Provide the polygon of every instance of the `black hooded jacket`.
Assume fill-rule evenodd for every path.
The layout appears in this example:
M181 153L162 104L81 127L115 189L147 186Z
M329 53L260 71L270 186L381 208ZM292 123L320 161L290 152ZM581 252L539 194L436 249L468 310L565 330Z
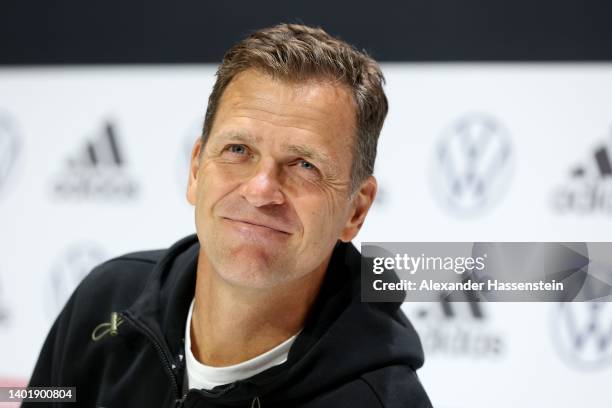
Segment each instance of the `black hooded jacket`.
M97 267L86 277L72 295L54 324L45 342L30 382L29 386L76 386L76 402L51 406L120 408L135 407L196 407L200 408L235 407L300 407L309 408L332 407L359 407L386 408L431 407L430 402L415 372L423 364L423 354L418 336L396 303L365 303L360 301L360 254L352 244L339 243L334 250L321 290L303 328L291 348L286 362L246 379L209 390L185 389L184 336L188 309L194 294L199 244L195 235L183 239L166 250L133 253L108 261ZM23 407L42 407L40 403L25 403Z

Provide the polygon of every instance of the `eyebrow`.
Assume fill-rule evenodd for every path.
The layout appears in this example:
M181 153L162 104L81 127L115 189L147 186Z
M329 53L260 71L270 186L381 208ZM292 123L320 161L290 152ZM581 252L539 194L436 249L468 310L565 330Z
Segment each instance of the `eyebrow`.
M252 144L256 142L261 142L261 137L253 135L249 133L232 131L233 132L229 132L221 134L220 137L228 141L234 141L243 143L248 144Z
M305 145L287 144L282 144L283 149L301 157L310 160L320 163L331 170L337 170L331 158L327 154L314 150L310 147ZM236 131L224 132L219 136L226 141L237 142L247 144L254 144L262 141L262 137L250 134L251 133Z

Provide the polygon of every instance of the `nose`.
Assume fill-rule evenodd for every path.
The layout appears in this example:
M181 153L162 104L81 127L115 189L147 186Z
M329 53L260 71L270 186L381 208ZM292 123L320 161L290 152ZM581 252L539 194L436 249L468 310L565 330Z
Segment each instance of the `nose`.
M254 175L241 186L241 194L250 204L256 207L262 207L268 205L279 205L284 203L285 199L284 195L281 189L281 184L279 180L279 170L273 159L267 160L262 159L257 166Z

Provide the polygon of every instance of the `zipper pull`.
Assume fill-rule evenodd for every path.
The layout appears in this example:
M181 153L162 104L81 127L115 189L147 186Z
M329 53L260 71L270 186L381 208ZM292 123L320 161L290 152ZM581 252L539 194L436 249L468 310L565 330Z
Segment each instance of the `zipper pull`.
M175 400L174 408L182 408L184 404L184 398L180 398Z
M116 336L118 333L117 328L119 324L119 322L123 322L122 321L118 316L118 312L112 312L110 321L109 334L112 336Z
M123 323L123 318L116 312L112 312L110 318L110 322L101 323L94 329L91 335L91 339L94 341L97 341L107 334L111 336L116 336L118 333L118 326Z

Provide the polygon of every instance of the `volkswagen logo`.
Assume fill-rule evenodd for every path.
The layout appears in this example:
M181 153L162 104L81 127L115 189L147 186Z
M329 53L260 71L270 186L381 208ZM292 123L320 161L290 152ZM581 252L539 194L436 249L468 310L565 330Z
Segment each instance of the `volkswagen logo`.
M501 198L508 186L512 172L513 150L508 131L496 118L482 114L470 114L459 119L450 125L442 134L435 148L432 173L434 193L445 208L458 215L478 215L494 206Z
M102 262L107 258L104 251L96 245L91 243L81 243L66 249L64 253L60 255L53 265L49 276L51 291L49 291L48 310L52 315L56 315L61 309L77 286L82 280L94 267Z
M553 330L553 338L562 357L572 365L584 369L599 369L609 366L612 361L612 305L608 302L573 302L556 305L557 309L554 317Z

